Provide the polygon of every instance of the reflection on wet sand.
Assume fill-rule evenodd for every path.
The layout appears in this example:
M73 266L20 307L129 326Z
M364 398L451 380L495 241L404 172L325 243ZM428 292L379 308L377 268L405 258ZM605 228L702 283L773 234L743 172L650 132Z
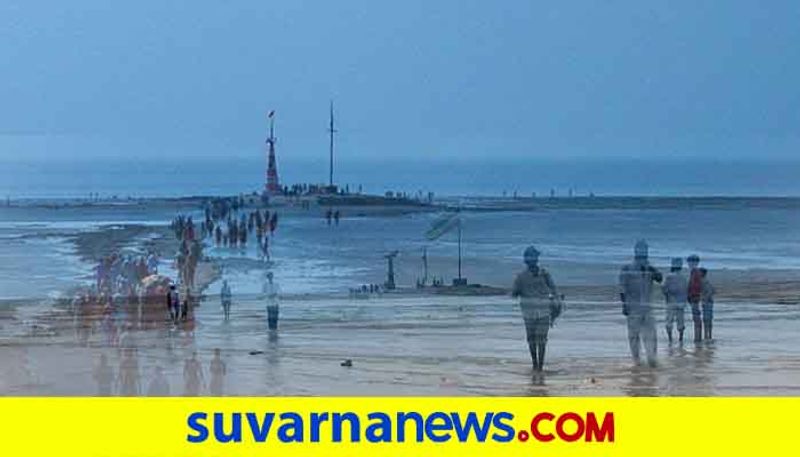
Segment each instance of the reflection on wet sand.
M164 374L162 366L156 366L153 370L153 374L147 389L147 396L161 397L170 395L170 391L169 382Z
M533 376L524 346L520 344L518 311L507 306L508 298L474 300L467 308L463 298L410 298L385 296L365 304L364 300L334 299L325 308L308 306L301 302L289 302L280 331L267 331L262 302L239 299L237 310L226 323L216 307L210 307L201 299L195 317L197 325L172 325L167 318L154 325L141 324L145 317L130 317L125 306L115 312L91 313L92 318L83 317L89 336L75 335L72 314L61 328L55 317L48 333L36 340L28 338L24 348L0 348L4 361L27 360L29 376L24 379L0 374L10 393L86 395L243 395L370 394L483 395L488 394L544 396L577 395L711 395L737 393L735 381L748 388L763 389L776 382L786 387L786 379L799 365L785 364L767 371L760 377L730 377L730 373L750 373L762 360L767 363L774 359L746 355L746 368L738 364L745 344L732 339L711 342L662 345L656 368L635 367L625 353L624 320L609 321L602 306L572 307L551 333L552 351L545 372ZM733 333L738 321L728 319L724 308L720 328ZM59 383L63 376L48 367L66 367L70 384ZM358 332L358 340L344 337Z
M135 348L128 348L122 350L122 357L120 364L118 379L119 395L124 396L138 396L140 392L140 377L138 356Z
M111 396L113 393L114 371L109 364L107 355L104 353L99 355L99 360L95 368L94 367L93 377L97 385L97 396Z
M219 348L214 349L214 356L210 363L209 370L211 378L209 385L209 394L213 396L222 396L224 393L224 381L227 374L227 368L225 363L221 358L221 352Z
M648 367L635 366L630 369L630 374L628 382L622 389L627 396L636 397L650 397L659 395L658 384L658 373L656 369Z
M197 352L192 352L191 356L185 361L183 373L184 379L184 396L199 396L205 383L202 366L197 358Z

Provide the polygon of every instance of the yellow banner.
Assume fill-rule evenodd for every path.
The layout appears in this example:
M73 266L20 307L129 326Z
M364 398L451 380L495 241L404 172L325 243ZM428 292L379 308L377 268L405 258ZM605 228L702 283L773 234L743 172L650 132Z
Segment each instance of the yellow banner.
M800 408L800 398L617 398L555 399L541 398L177 398L0 398L2 441L0 455L7 456L220 456L466 456L619 456L668 455L674 456L761 455L773 451L777 455L799 455L797 412Z

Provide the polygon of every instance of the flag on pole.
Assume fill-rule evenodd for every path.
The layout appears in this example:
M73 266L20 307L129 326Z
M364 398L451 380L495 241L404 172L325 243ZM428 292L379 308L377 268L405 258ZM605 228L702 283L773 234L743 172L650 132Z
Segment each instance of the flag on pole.
M432 241L439 238L453 229L459 226L461 222L460 217L458 212L451 212L445 214L433 221L425 235L427 239Z
M274 114L275 114L275 110L271 110L268 115L269 118L273 118Z

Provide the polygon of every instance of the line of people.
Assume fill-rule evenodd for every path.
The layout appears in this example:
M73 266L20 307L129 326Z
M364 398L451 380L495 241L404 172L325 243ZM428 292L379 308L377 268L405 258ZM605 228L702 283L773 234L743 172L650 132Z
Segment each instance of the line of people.
M140 365L137 349L133 348L123 348L120 353L119 366L116 374L105 353L100 354L99 359L92 372L92 376L97 386L97 395L102 396L111 396L115 394L122 396L135 396L142 395L163 397L171 395L172 388L162 366L157 364L152 367L152 375L149 380L146 387L142 386ZM214 351L208 367L209 379L206 384L205 372L196 351L192 352L191 356L184 361L183 372L184 383L182 396L199 396L207 389L208 394L215 396L220 396L224 395L227 366L221 356L221 351L217 347Z
M686 305L690 305L694 327L694 341L712 340L715 290L708 277L708 270L699 267L700 257L693 254L688 257L689 272L688 276L683 273L683 259L672 258L670 272L665 278L649 261L649 247L646 241L640 240L635 244L633 262L622 267L619 277L619 298L622 305L622 313L626 318L628 339L631 356L635 364L640 363L642 346L648 363L653 368L656 364L657 341L656 320L653 313L652 296L658 284L666 304L665 328L669 342L673 342L673 325L677 330L678 341L682 343L685 329L684 316ZM540 252L531 245L522 254L527 268L516 276L512 289L512 297L519 298L532 364L535 371L543 371L549 330L563 310L563 295L560 295L549 272L539 265Z

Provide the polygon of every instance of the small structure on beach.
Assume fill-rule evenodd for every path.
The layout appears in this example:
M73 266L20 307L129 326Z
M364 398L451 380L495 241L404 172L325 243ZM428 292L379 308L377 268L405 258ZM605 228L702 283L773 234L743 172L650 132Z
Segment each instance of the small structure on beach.
M453 230L457 228L458 262L458 277L453 279L452 286L467 286L467 279L462 276L462 224L459 210L455 211L446 213L432 222L431 226L424 236L430 241L434 241ZM427 254L426 252L425 261L427 266Z

